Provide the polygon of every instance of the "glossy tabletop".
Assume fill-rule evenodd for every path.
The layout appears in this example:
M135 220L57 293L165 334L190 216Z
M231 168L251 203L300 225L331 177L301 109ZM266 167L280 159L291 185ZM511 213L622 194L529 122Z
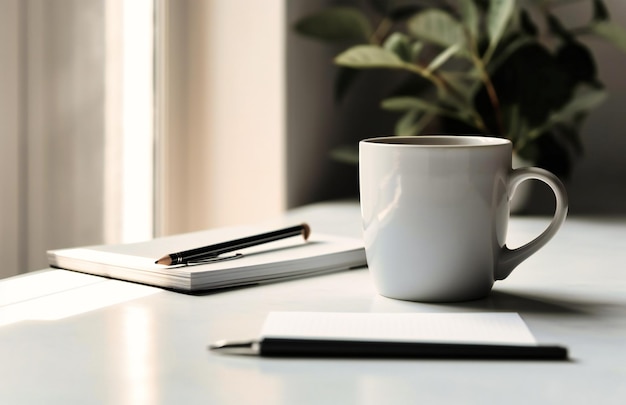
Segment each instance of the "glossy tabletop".
M187 295L150 287L59 270L48 269L0 281L0 404L491 404L626 404L626 218L571 218L545 248L522 264L506 280L497 282L491 295L487 299L455 304L426 304L393 300L377 295L366 268L328 275L198 295ZM207 350L208 343L222 339L244 339L257 336L268 311L415 312L442 312L503 311L520 313L539 342L566 345L572 359L566 362L528 361L383 360L279 359L218 355ZM355 203L319 204L292 211L274 221L277 225L308 221L314 230L360 236L359 208ZM548 218L514 217L509 232L512 245L530 239L547 224Z

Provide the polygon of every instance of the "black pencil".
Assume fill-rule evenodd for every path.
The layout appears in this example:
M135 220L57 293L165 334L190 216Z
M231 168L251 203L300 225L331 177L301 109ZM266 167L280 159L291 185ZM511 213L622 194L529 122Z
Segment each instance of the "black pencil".
M511 345L456 343L369 341L365 341L283 338L265 338L259 341L232 342L222 341L210 345L208 349L227 354L237 354L256 355L272 357L317 357L340 358L413 358L446 359L499 359L522 360L568 360L568 349L561 346L523 345Z
M302 235L306 241L310 234L310 228L305 222L303 224L261 234L201 247L179 252L169 254L157 260L155 263L168 266L173 265L186 264L190 262L203 260L219 256L224 253L230 252L294 236Z

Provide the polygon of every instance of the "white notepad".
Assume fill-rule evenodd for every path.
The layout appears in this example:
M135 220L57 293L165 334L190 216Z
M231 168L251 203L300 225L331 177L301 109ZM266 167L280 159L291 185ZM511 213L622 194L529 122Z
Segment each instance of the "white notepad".
M250 226L222 228L165 237L137 243L93 246L53 250L47 252L49 264L54 267L183 291L198 291L284 280L300 277L323 274L365 266L366 260L362 239L348 238L316 233L314 229L306 243L300 238L289 238L244 249L230 253L235 259L188 266L167 266L155 264L155 260L169 253L223 242L275 230L274 228Z
M280 338L334 340L400 342L470 343L484 344L538 345L536 340L521 317L516 313L346 313L324 312L270 312L261 331L261 338Z

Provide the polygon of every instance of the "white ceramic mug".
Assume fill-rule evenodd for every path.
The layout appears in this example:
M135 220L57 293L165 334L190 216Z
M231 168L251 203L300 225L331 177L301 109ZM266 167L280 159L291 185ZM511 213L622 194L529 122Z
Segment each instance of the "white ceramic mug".
M489 293L495 280L501 280L507 277L515 267L542 247L553 237L566 218L568 205L565 187L551 172L538 168L511 169L512 146L510 141L501 138L461 136L433 136L395 137L365 139L359 144L360 199L368 266L379 293L387 297L412 301L443 302L470 300L484 297ZM509 203L517 186L527 179L537 179L546 183L556 195L556 210L551 223L542 234L524 246L511 250L505 244L509 214Z

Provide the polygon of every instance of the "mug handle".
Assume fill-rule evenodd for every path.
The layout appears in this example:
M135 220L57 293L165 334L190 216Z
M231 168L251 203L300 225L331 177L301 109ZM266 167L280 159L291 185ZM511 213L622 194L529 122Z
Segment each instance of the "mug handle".
M516 249L508 249L505 244L502 250L495 273L495 280L501 280L507 277L513 270L516 266L536 252L548 242L553 237L564 222L568 211L568 199L565 187L561 181L553 174L546 170L534 167L527 167L513 170L509 178L507 192L510 199L518 185L527 180L534 179L539 180L547 184L552 190L556 198L556 207L554 215L551 222L545 230L535 239Z

